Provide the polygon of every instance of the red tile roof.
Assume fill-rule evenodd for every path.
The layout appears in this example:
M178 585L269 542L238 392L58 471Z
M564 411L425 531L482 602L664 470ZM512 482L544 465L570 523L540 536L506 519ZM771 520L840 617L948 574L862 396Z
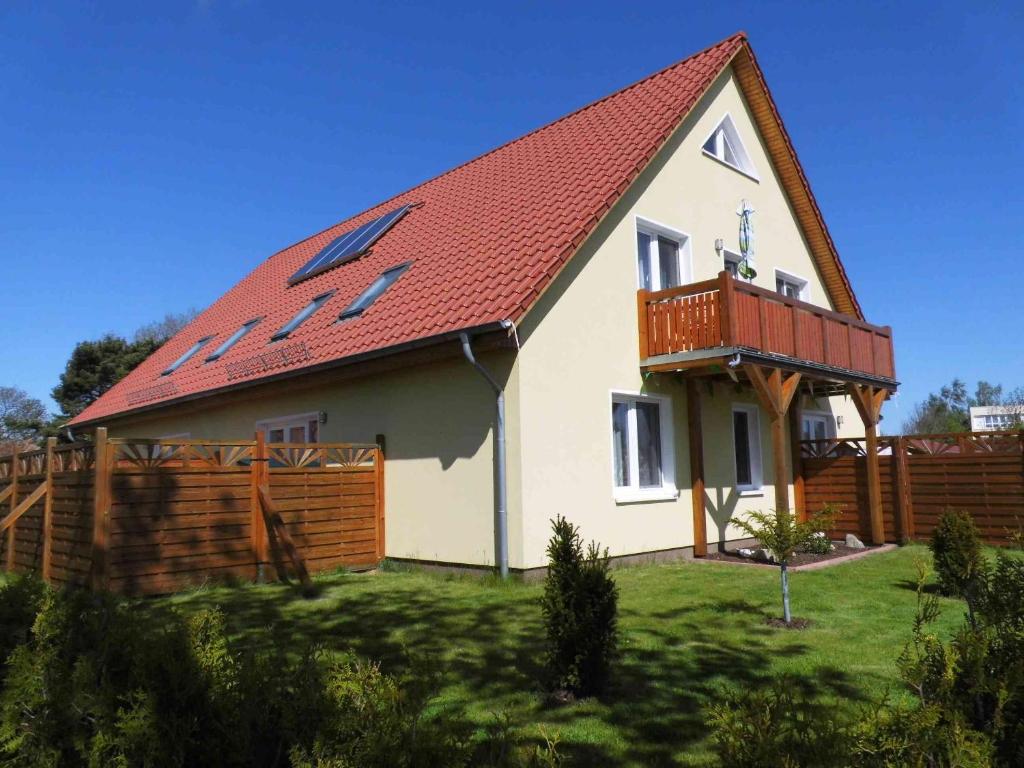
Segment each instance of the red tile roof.
M747 40L741 32L701 52L271 256L112 389L71 422L76 425L257 380L456 331L522 317L559 270L653 156ZM287 279L332 239L407 202L419 204L358 259L290 287ZM339 313L385 269L410 260L413 266L360 317L336 324ZM332 289L336 292L324 306L285 341L268 344L270 336L316 296ZM206 356L245 322L261 315L263 320L217 362L203 363ZM214 335L211 344L169 376L160 373L200 338Z

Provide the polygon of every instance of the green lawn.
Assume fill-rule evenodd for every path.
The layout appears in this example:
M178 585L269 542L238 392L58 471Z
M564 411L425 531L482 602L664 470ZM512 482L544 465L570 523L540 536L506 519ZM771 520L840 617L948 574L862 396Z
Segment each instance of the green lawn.
M404 572L335 574L319 579L320 595L309 600L283 585L204 589L156 602L190 610L216 605L227 613L232 632L257 644L270 627L291 637L297 647L314 640L330 650L351 649L399 673L419 664L440 671L440 704L452 705L473 723L484 725L503 711L529 736L556 732L575 765L637 766L706 764L710 761L703 710L722 685L749 687L772 675L789 672L826 699L845 706L899 690L894 661L908 638L915 606L914 559L928 557L925 547L913 546L823 570L792 574L794 615L813 619L814 627L799 632L766 627L765 618L779 613L778 571L710 563L686 563L618 569L623 656L611 690L604 698L562 707L546 706L537 683L543 630L537 602L542 586ZM947 632L961 621L964 609L956 602L945 600L941 626Z

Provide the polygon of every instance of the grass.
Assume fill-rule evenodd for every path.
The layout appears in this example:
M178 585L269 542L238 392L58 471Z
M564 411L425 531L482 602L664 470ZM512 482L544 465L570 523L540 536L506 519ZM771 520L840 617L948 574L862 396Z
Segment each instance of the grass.
M313 641L330 651L350 650L377 660L392 673L433 671L438 675L439 702L482 728L503 712L530 737L555 734L574 765L639 766L712 764L703 712L723 686L749 687L775 675L789 673L831 705L854 706L889 693L901 695L894 662L909 637L916 603L914 560L929 557L925 547L912 546L826 569L790 574L795 616L812 619L813 627L800 631L770 628L764 620L781 612L776 570L708 563L685 563L630 568L614 571L619 588L623 654L612 687L604 697L560 707L547 705L538 685L543 629L537 601L543 586L410 572L340 573L320 578L318 595L310 600L286 585L201 589L151 603L190 611L215 605L226 611L232 634L256 644L271 631L290 637L297 649ZM947 633L963 619L962 604L944 600L939 630Z

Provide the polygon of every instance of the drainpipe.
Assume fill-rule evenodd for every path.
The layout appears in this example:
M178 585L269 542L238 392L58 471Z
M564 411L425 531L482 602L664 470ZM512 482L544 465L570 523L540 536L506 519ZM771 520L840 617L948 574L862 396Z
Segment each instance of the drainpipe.
M505 421L505 410L504 395L502 387L485 367L475 359L468 334L460 333L459 335L465 357L482 375L493 390L496 396L496 433L495 437L497 452L495 471L495 481L497 488L497 546L496 559L500 575L503 579L508 577L508 538ZM506 328L511 325L510 321L505 321L501 324Z

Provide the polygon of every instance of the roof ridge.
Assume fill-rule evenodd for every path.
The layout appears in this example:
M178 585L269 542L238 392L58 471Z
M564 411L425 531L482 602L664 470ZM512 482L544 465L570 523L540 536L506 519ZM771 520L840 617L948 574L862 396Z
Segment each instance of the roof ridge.
M409 188L334 223L271 254L261 264L288 250L319 236L340 225L353 220L391 203L482 159L500 151L624 93L712 51L731 43L747 42L747 35L742 29L731 35L703 49L639 79L521 135L505 142L472 158L424 180Z

